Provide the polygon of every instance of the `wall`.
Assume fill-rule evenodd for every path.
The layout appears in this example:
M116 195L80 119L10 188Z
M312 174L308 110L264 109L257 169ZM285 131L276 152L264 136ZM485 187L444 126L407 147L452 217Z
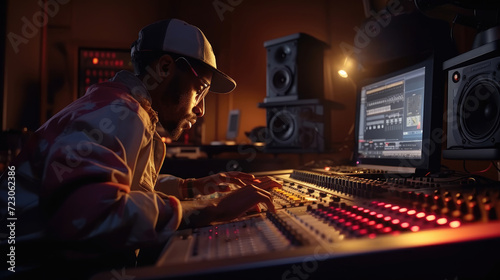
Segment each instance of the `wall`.
M265 110L257 106L266 96L266 51L263 45L265 41L300 32L307 33L327 43L329 47L325 52L325 98L338 104L332 111L331 121L332 132L328 140L333 143L335 157L349 158L352 148L355 98L355 85L351 80L339 78L336 72L345 55L341 47L342 43L353 44L356 29L366 17L362 1L343 1L341 7L337 1L319 0L125 0L47 0L51 11L46 24L40 24L43 18L38 17L41 8L37 0L11 1L7 2L7 34L11 34L6 41L6 55L2 129L21 129L26 126L33 131L48 118L76 98L77 82L77 47L128 48L144 25L163 18L177 17L200 27L212 43L219 67L235 79L238 85L235 91L228 95L209 94L206 100L206 114L203 123L203 143L224 139L229 109L240 109L243 115L237 142L249 142L243 133L266 123ZM470 31L457 26L455 34L461 52L468 50L473 37ZM444 161L453 168L460 169L461 161ZM373 11L377 12L385 1L367 1L374 3ZM17 35L12 42L12 34Z

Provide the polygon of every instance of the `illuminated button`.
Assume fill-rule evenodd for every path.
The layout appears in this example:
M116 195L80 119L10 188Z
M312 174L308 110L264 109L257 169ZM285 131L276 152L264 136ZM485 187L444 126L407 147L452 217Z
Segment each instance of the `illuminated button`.
M449 224L450 227L453 228L457 228L461 226L461 225L460 221L458 221L454 220L456 221L451 221Z
M411 216L416 214L416 210L409 210L405 213L407 213L407 215Z
M426 216L427 215L423 212L420 212L416 214L417 219L418 218L422 218Z
M426 218L426 220L430 222L431 221L432 221L436 220L436 216L434 215L428 215Z
M404 229L408 229L410 226L411 225L407 222L404 222L400 224L400 227Z
M445 218L440 218L436 220L436 223L439 225L445 225L447 223L447 219Z

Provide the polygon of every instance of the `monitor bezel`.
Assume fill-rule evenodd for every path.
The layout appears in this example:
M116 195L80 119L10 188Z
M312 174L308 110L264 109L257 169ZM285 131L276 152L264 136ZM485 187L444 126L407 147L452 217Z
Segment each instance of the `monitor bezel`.
M381 73L375 77L364 79L357 84L357 90L355 126L354 160L356 165L367 165L414 168L416 173L426 173L439 171L441 166L441 159L442 145L444 134L443 125L444 99L445 93L443 72L439 61L435 56L431 55L421 61L394 71L387 73ZM425 66L424 105L423 131L422 142L424 148L421 159L395 158L361 158L359 151L359 134L361 95L363 87L375 83L421 68Z

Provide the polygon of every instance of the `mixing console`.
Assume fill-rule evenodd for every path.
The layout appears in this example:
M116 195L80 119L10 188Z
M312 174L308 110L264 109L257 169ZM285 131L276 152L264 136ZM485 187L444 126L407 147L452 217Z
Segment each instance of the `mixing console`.
M416 177L409 174L400 174L357 169L335 168L324 170L292 170L266 174L283 181L283 188L272 191L277 211L256 214L231 222L200 228L180 231L168 242L155 267L139 268L128 273L138 279L144 278L173 279L199 279L203 276L243 279L339 279L347 278L380 279L500 279L500 259L496 250L500 248L500 193L497 182L492 182L480 177L453 175L438 177Z

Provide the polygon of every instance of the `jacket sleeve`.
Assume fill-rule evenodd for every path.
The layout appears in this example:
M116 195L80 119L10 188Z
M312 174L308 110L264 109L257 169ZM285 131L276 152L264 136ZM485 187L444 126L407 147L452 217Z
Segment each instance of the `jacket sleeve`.
M164 174L160 174L156 183L155 190L156 190L163 193L174 196L177 198L181 200L185 199L182 193L181 188L181 184L183 181L183 179L172 175Z
M178 199L153 191L131 191L132 178L138 156L145 139L151 139L149 130L145 128L145 122L138 113L124 106L119 113L111 114L108 106L80 116L71 123L60 136L55 139L48 149L43 179L41 204L49 215L49 235L60 240L81 241L107 247L138 247L165 241L179 226L182 210Z

